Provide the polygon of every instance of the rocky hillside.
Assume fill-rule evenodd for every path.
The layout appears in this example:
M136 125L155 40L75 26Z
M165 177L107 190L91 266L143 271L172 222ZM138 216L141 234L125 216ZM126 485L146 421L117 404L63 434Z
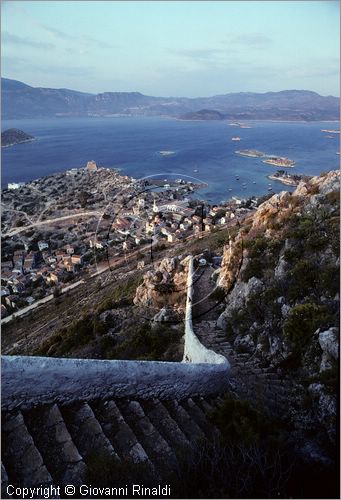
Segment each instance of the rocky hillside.
M277 371L284 377L289 376L303 387L307 411L305 425L317 420L330 437L330 444L335 443L336 431L339 336L339 220L340 199L339 172L334 171L313 178L307 183L301 182L293 193L284 192L274 195L260 206L247 223L231 236L230 243L224 247L222 264L217 284L227 292L223 311L217 320L217 326L222 328L235 351L248 354L260 367Z

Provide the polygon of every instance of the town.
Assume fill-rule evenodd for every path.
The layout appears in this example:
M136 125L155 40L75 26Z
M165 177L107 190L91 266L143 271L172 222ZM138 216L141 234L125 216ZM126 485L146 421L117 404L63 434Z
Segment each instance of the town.
M147 247L162 248L224 228L231 219L242 217L257 206L258 199L243 200L235 198L218 205L210 205L205 201L195 198L195 192L203 186L179 178L174 180L150 178L138 180L122 175L115 169L98 167L94 161L89 161L85 168L76 168L27 183L12 183L2 192L2 212L1 317L9 320L19 311L29 307L48 296L56 295L80 283L83 277L97 275L108 268L113 260L123 258L130 253L136 253L136 267L143 268L145 263L143 250Z

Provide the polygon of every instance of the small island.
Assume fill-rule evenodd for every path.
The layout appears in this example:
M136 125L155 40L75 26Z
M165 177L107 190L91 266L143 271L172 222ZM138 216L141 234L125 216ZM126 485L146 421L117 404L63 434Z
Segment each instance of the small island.
M1 147L7 147L22 143L34 141L32 140L36 139L32 136L26 133L21 130L12 128L14 129L8 129L1 133Z
M207 109L202 109L202 110L190 112L184 114L180 116L179 117L180 120L196 120L194 121L203 120L223 120L225 119L225 115L219 112L219 111Z
M266 156L264 153L256 150L239 150L237 151L234 152L242 156L253 157L261 157Z
M292 168L295 164L295 161L285 157L269 156L268 155L267 159L261 161L264 163L272 165L278 167Z
M279 170L273 174L267 176L268 179L274 180L290 186L296 186L298 185L300 181L308 182L308 181L311 177L306 175L296 174L295 175L289 174L287 172L283 170Z

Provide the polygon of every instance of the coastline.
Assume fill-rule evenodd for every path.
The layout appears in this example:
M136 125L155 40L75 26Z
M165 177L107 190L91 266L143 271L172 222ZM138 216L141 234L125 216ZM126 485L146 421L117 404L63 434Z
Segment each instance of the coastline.
M5 148L10 147L17 145L23 144L25 143L32 142L36 140L36 138L31 138L33 139L29 139L23 140L19 142L12 143L4 145L1 145L1 148Z
M276 177L276 176L272 174L273 175L267 175L266 177L271 180L277 181L285 185L296 187L299 183L300 181L297 182L292 179L288 179L284 177Z

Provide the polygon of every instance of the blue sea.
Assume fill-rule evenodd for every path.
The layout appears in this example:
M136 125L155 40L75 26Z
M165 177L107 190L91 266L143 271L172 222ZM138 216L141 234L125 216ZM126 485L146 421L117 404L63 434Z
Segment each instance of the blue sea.
M70 118L7 120L2 121L2 130L9 128L18 128L36 137L35 141L2 149L2 188L7 187L8 182L24 182L72 168L85 166L88 160L95 160L99 166L117 168L123 173L137 178L158 174L163 178L180 178L207 183L208 187L201 190L199 196L217 203L235 196L244 198L268 193L268 184L272 183L273 193L292 188L275 181L270 181L266 176L276 171L275 167L265 164L258 158L241 157L234 152L240 149L256 149L268 154L288 157L296 162L295 167L287 170L291 173L315 175L321 172L339 168L339 135L329 139L321 129L339 129L339 124L332 122L311 123L256 121L248 122L251 128L243 129L231 126L226 121L180 121L175 119L147 117L110 117L104 118ZM158 153L164 150L174 151L173 155L163 156ZM234 136L240 136L240 141L231 141Z

